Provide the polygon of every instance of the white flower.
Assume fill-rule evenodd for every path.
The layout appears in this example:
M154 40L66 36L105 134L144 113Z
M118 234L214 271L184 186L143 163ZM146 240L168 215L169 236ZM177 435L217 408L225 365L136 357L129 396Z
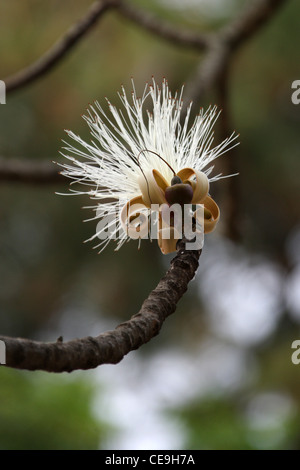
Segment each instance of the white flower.
M124 87L119 95L124 109L119 110L108 101L111 117L107 116L98 102L89 108L87 116L83 116L89 127L93 140L87 143L71 131L66 131L68 135L77 145L66 144L62 153L70 162L62 165L63 169L62 174L89 188L84 191L71 191L77 194L87 194L98 203L93 208L96 212L95 219L109 220L109 233L107 237L107 228L101 226L90 239L100 238L101 242L95 247L100 247L102 251L112 239L117 240L116 251L130 238L127 224L135 223L140 214L148 216L156 205L179 203L204 204L205 210L205 233L213 230L219 218L219 210L216 204L208 195L209 183L220 179L221 175L210 177L213 167L210 163L230 149L237 145L235 133L216 146L212 147L214 138L212 129L220 113L216 106L208 108L205 113L202 108L191 126L190 119L192 103L188 106L186 114L183 118L181 114L183 104L182 100L183 88L180 93L172 97L167 81L163 81L161 89L153 79L151 84L147 84L141 99L137 96L134 85L131 100L127 97ZM159 209L159 246L164 254L175 250L178 238L173 230L170 240L164 241L162 236L161 213Z

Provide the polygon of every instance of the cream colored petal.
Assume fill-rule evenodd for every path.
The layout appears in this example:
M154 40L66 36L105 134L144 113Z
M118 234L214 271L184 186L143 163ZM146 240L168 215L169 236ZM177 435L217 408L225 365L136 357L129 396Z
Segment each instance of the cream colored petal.
M192 201L192 204L202 203L204 199L207 195L209 190L209 182L206 174L198 170L195 170L191 168L185 168L180 170L177 174L183 182L190 179L195 176L196 178L196 182L191 181L194 193Z
M153 175L157 183L164 192L169 185L168 183L161 173L154 169L155 170L152 170Z
M125 232L130 238L135 239L143 238L147 236L149 231L148 220L148 215L145 214L146 207L143 200L142 196L137 196L129 201L122 209L120 216L121 225Z
M218 206L214 200L211 197L207 196L202 203L203 204L204 204L204 233L208 233L212 232L215 228L220 216L220 211ZM194 215L199 222L203 222L203 220L199 219L203 217L203 210L199 209L197 209Z
M168 184L164 177L155 169L150 171L145 172L145 176L143 175L139 176L138 180L139 186L141 190L144 203L150 209L151 204L161 204L166 203L165 194L165 190L168 186Z

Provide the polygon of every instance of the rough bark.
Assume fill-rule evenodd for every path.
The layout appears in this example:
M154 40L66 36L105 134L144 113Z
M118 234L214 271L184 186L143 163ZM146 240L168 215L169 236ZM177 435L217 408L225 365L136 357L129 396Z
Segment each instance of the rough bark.
M6 346L6 366L14 368L32 370L42 370L52 372L70 372L77 369L91 369L103 364L115 364L121 361L125 355L150 341L154 336L158 335L166 318L175 312L177 303L186 291L189 283L195 276L201 251L185 251L185 244L182 240L178 245L178 251L166 274L159 282L157 286L143 303L139 312L131 317L131 319L121 324L114 330L103 333L98 336L72 340L65 343L60 339L52 343L44 343L21 338L12 338L0 336L0 340L4 341Z

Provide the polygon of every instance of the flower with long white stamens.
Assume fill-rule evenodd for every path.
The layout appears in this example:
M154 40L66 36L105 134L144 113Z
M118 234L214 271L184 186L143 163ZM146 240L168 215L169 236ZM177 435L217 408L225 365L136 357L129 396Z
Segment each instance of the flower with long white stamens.
M183 86L180 93L173 96L165 79L160 88L153 79L151 84L147 84L142 97L138 98L134 86L130 100L127 95L123 86L119 95L124 109L118 109L107 100L110 114L109 118L97 101L89 110L84 118L89 126L92 138L89 144L71 131L65 131L77 145L66 143L61 154L70 161L61 165L63 169L62 174L83 185L88 186L87 190L71 190L77 194L86 194L98 202L92 207L96 212L94 219L107 220L106 225L98 223L98 230L90 239L101 238L98 246L101 252L111 240L117 240L116 251L130 238L144 238L145 234L141 227L141 214L145 221L154 209L158 212L158 243L163 253L175 252L178 239L175 228L170 224L171 232L169 239L165 239L162 226L163 214L161 207L176 204L204 205L204 233L212 232L219 218L219 207L209 195L209 183L221 179L222 175L210 176L214 165L210 165L215 159L237 145L235 133L213 148L213 127L220 113L216 106L200 111L192 123L190 118L192 103L188 106L185 116L181 116L183 104L182 98ZM134 237L128 228L130 224L136 228Z

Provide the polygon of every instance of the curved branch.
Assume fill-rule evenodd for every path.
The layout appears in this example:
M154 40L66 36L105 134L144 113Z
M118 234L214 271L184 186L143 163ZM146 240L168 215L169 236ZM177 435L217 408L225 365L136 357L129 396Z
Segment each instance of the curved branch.
M31 370L42 370L52 372L60 372L94 368L102 364L115 364L121 361L125 355L146 343L158 334L166 318L175 311L177 303L186 291L188 284L194 277L198 267L198 263L201 251L186 251L184 241L179 241L178 246L178 251L166 274L144 302L139 312L129 320L119 325L115 330L106 332L96 337L89 337L74 340L64 343L59 340L55 343L45 343L17 338L0 337L0 340L4 341L6 346L6 366L15 368Z
M206 56L200 63L193 77L188 81L186 89L186 99L193 101L201 100L205 92L212 88L220 78L227 67L228 67L233 54L243 43L257 32L287 0L256 0L241 13L239 17L235 19L210 38L208 51Z
M194 33L188 30L179 30L176 26L159 19L153 15L141 10L126 3L121 3L118 8L118 10L122 16L130 20L139 26L155 34L164 39L169 41L173 44L176 44L182 46L195 48L198 50L204 50L209 46L210 34L204 34Z
M235 19L228 25L223 28L220 33L226 42L231 48L232 50L243 43L264 25L274 15L278 8L288 1L286 0L257 0L253 2L241 13L239 17Z
M210 46L206 54L199 64L194 74L187 82L185 93L185 101L187 102L201 100L205 93L212 89L215 84L223 73L224 68L227 66L230 54L230 50L225 43L220 41L218 35L211 41Z
M60 174L56 166L47 161L48 162L40 162L17 159L6 159L0 158L0 182L18 182L34 184L57 183L65 183L66 179Z
M6 85L6 92L8 93L16 90L29 84L47 73L64 58L67 54L90 29L106 11L118 5L118 0L97 0L91 7L85 17L81 19L78 23L72 26L63 37L59 40L41 57L34 63L13 75L6 78L4 81Z

